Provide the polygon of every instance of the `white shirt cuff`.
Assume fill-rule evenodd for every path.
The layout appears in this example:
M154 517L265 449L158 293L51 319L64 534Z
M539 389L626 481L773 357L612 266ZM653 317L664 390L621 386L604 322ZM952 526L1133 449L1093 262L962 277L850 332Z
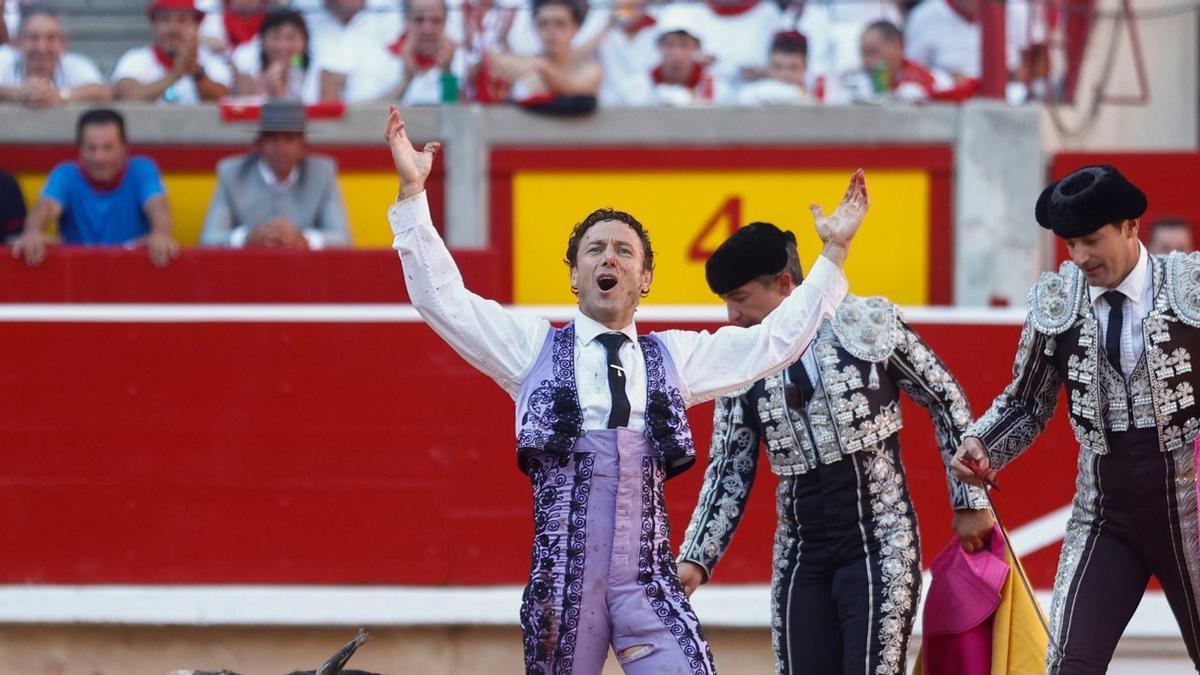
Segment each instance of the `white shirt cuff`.
M426 190L418 194L406 199L395 202L388 210L388 221L396 240L415 229L425 226L433 226L428 204ZM393 248L399 248L399 241L394 241Z
M839 306L848 292L848 280L842 269L823 256L819 256L811 268L804 283L816 285L821 291L827 303L835 309Z

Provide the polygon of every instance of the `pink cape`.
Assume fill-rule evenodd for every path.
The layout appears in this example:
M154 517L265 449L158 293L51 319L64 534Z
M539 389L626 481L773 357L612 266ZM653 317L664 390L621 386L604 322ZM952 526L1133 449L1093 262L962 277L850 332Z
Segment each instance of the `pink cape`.
M927 675L990 675L992 660L992 616L1001 601L1001 591L1009 570L1005 557L1005 543L997 525L993 530L988 548L972 554L966 553L955 538L936 557L930 567L932 578L923 615L923 672Z

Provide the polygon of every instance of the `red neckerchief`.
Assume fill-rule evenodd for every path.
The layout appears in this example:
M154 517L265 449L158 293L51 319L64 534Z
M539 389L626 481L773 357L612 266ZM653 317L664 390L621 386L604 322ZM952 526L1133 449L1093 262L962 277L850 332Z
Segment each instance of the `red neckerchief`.
M711 11L720 16L726 17L742 15L750 11L758 5L759 0L742 0L736 4L728 5L722 5L718 4L712 0L706 0L706 3Z
M258 12L246 14L225 11L223 15L223 22L230 48L247 42L254 38L258 33L265 16L265 12Z
M101 182L94 179L87 173L81 161L76 162L79 173L91 187L95 192L109 192L116 189L122 181L127 170L128 164L128 160L126 160L113 180Z
M920 64L908 59L902 59L900 70L893 75L891 85L893 91L903 84L908 83L916 84L923 88L927 95L933 95L935 80L931 72Z
M437 62L437 57L423 54L419 52L415 52L414 59L416 64L419 69L423 70L431 68L435 66ZM400 35L395 42L388 46L388 50L395 56L400 57L407 39L407 33Z
M490 71L488 60L485 55L477 72L475 83L475 101L482 103L499 103L507 100L511 84L493 77Z
M642 30L656 25L656 20L651 16L645 13L640 20L624 27L623 29L627 36L632 37Z
M169 71L173 69L174 61L173 57L169 56L160 48L158 44L154 44L152 47L153 54L158 63L165 69Z
M683 86L693 90L699 83L704 74L704 67L697 63L692 63L692 70ZM661 64L653 69L651 73L652 82L657 85L664 84Z

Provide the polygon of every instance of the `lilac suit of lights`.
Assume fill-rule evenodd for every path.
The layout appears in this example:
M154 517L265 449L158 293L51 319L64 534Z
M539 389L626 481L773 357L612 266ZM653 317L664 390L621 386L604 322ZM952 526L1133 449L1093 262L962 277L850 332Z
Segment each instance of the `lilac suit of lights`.
M527 673L598 673L603 667L610 643L626 673L715 673L711 654L703 633L678 580L669 542L669 526L663 494L664 481L694 463L694 450L676 370L656 336L639 337L647 369L646 431L640 433L626 428L583 431L574 372L574 326L552 331L518 397L518 448L520 465L532 479L535 527L530 576L520 611Z

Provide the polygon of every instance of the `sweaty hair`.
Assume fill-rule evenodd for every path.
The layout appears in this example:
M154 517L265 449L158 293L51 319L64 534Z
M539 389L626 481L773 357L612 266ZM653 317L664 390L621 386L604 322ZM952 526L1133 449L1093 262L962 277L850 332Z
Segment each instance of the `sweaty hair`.
M654 255L648 232L638 220L628 213L608 208L601 208L592 212L582 221L575 225L569 238L564 263L574 270L577 263L579 247L586 232L593 226L604 221L617 221L628 225L637 235L641 243L644 255L643 266L644 271L654 271Z
M802 284L803 278L803 274L799 260L797 246L794 241L790 241L786 244L787 258L787 262L783 271L786 271L796 285Z
M114 110L106 108L98 108L83 113L77 121L76 136L76 146L82 145L84 127L90 125L98 125L113 124L117 126L122 144L126 142L125 127L123 117Z
M792 30L778 33L773 37L769 53L797 54L807 57L808 44L807 39L803 34L797 31Z
M889 21L885 20L879 20L868 25L863 34L869 31L878 31L883 38L890 42L903 42L903 33L896 25Z
M300 12L290 9L274 9L267 12L261 24L259 31L260 45L265 43L265 36L269 31L282 26L293 26L303 35L305 47L301 57L301 65L306 71L310 63L311 40L308 28L304 18ZM260 68L265 69L268 64L265 48L260 46Z
M542 7L551 6L562 6L569 10L577 26L582 26L588 12L587 0L533 0L532 14L536 17L537 13Z

